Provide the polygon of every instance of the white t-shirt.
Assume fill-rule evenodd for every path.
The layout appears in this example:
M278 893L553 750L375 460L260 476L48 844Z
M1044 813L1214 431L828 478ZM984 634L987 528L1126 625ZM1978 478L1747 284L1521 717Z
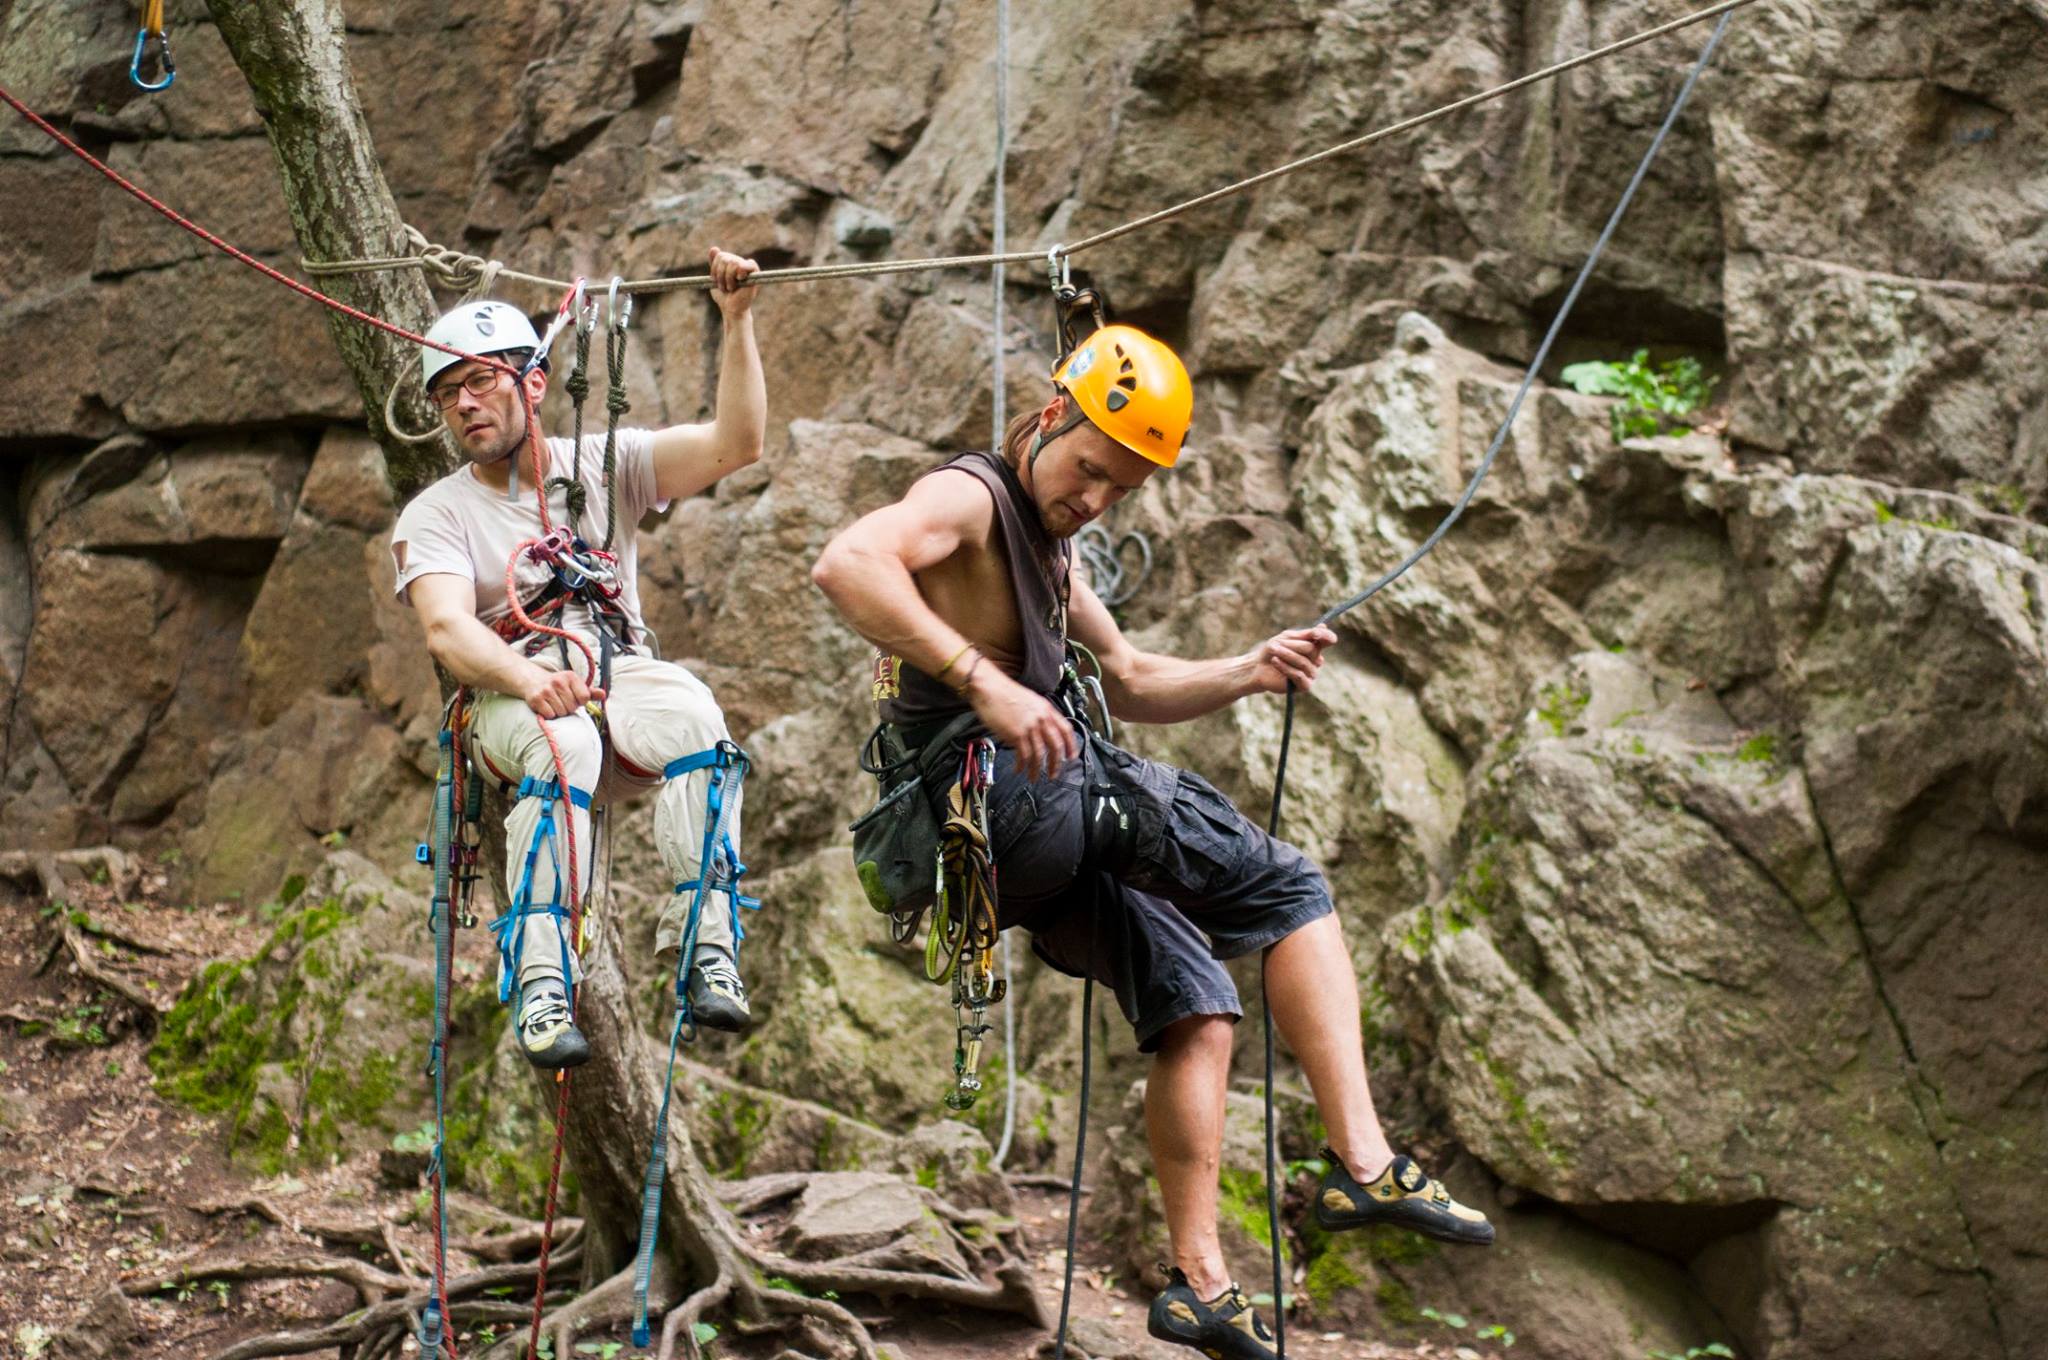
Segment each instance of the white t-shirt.
M474 582L478 617L488 625L510 614L505 578L506 566L521 542L542 536L542 527L532 480L530 453L523 445L519 453L520 490L513 500L483 484L468 463L422 490L400 513L392 537L397 597L409 604L409 584L427 574L453 574ZM637 524L650 507L664 510L669 502L656 499L650 430L619 429L615 449L617 524L612 550L618 554L623 590L618 602L638 637L644 627L637 590ZM607 500L603 480L603 434L584 437L579 477L588 491L581 532L592 548L601 545L605 533ZM523 556L515 576L521 600L530 602L552 578L548 566ZM584 605L571 601L552 622L596 642L596 631ZM547 441L551 478L570 475L572 440L551 436ZM554 524L569 524L565 486L551 490L548 511Z

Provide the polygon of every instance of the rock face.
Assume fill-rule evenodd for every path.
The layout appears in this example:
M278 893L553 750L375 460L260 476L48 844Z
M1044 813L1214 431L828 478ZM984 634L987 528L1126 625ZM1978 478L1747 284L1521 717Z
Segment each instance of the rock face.
M1564 335L1564 359L1690 353L1721 381L1703 434L1616 446L1600 401L1540 386L1463 521L1429 560L1342 622L1344 643L1297 713L1285 826L1330 874L1365 989L1377 1093L1397 1131L1503 1223L1490 1254L1295 1236L1314 1317L1432 1334L1424 1307L1510 1327L1526 1354L1588 1358L1727 1341L1754 1357L2024 1355L2048 1321L2040 1251L2048 930L2033 907L2048 860L2047 499L2047 20L2031 0L1745 8ZM0 839L26 846L120 843L181 862L191 891L263 902L324 871L314 914L214 998L277 1012L238 1108L245 1127L338 1149L378 1147L419 1122L409 1071L372 1114L313 1097L337 1021L312 1000L317 969L354 979L366 1024L413 1032L425 941L403 910L440 703L411 614L390 598L390 498L345 377L309 306L203 250L10 119L0 123L0 318L18 359L0 398L0 630ZM1128 318L1184 347L1200 396L1191 456L1117 511L1154 545L1152 576L1119 616L1144 647L1224 655L1362 588L1427 535L1475 467L1528 355L1700 41L1696 28L1079 257ZM896 1140L939 1114L952 1020L845 873L844 828L871 794L851 755L865 729L864 652L806 581L829 534L989 427L990 306L981 276L943 273L765 290L756 309L772 394L767 458L642 529L643 595L665 648L711 682L754 758L745 852L770 900L745 956L761 1023L698 1057L803 1100L764 1111L706 1077L691 1117L722 1170L932 1168L955 1203L993 1204L971 1152ZM541 274L693 271L712 242L796 264L986 249L992 187L991 10L597 0L508 26L477 0L427 8L348 0L355 73L399 203L427 235ZM1008 207L1012 246L1044 249L1635 31L1678 10L1605 1L1058 4L1014 16ZM90 7L23 0L0 17L0 81L160 194L266 258L294 258L255 102L197 9L176 14L180 81L142 97L123 70L131 33ZM1019 950L1016 1162L1055 1165L1076 1113L1078 994ZM634 423L697 420L711 409L717 338L700 297L644 298L624 370ZM1257 701L1133 742L1200 768L1256 815L1268 798L1281 710ZM530 1192L517 1057L480 1046L463 1099L471 1185L514 1202ZM1101 1162L1104 1232L1144 1265L1160 1239L1132 1119ZM1043 289L1014 270L1004 344L1012 412L1044 399ZM617 908L642 940L663 889L642 805L615 818ZM1111 1023L1097 1085L1123 1092L1145 1069ZM1319 1130L1299 1111L1282 1152L1311 1158ZM971 1115L992 1145L1003 1120L993 1093ZM666 984L637 956L652 1027ZM322 870L340 840L374 860Z

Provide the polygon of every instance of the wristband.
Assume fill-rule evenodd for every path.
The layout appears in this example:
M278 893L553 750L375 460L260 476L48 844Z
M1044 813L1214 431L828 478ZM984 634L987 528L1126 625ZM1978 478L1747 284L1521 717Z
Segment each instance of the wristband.
M956 695L964 696L972 681L974 675L979 666L985 658L977 649L974 659L969 665L959 685L950 687Z
M941 677L955 665L973 646L972 641L966 643L934 673L933 678L937 679Z

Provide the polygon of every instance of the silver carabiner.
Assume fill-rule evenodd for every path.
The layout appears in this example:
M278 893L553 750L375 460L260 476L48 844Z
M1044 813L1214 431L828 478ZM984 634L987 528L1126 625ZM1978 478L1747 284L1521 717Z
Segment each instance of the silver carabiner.
M618 276L614 276L608 290L608 325L612 331L623 334L627 329L632 309L632 294L628 291L624 296L624 302L620 303L620 288L623 280Z
M1064 244L1055 244L1047 252L1048 285L1056 294L1071 293L1073 289L1070 276L1070 261L1065 252Z

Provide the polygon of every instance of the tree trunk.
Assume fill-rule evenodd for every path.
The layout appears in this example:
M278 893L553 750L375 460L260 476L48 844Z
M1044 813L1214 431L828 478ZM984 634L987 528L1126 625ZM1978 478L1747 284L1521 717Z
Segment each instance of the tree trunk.
M405 253L403 222L376 157L346 56L343 18L338 0L207 0L213 20L249 84L278 163L295 233L305 258L320 260L360 259ZM325 313L329 331L362 396L370 430L384 450L388 476L400 505L456 464L443 442L409 446L391 436L384 423L384 400L394 378L419 360L417 347L330 310ZM324 291L358 309L417 333L435 318L434 298L420 272L408 269L333 276ZM417 430L437 422L415 384L407 404L399 408Z
M341 8L332 0L209 0L209 8L264 117L300 248L309 259L366 258L403 252L402 220L378 162L347 59ZM567 1125L567 1153L579 1176L591 1267L620 1263L637 1233L642 1176L659 1096L618 964L617 936L608 916L601 920L581 991L579 1018L593 1048L592 1060L574 1073ZM329 330L356 383L400 504L455 465L442 445L410 446L390 437L383 424L383 399L394 376L419 360L417 347L329 310ZM433 296L418 271L396 270L334 277L329 292L353 306L417 332L432 323ZM672 1242L684 1210L716 1203L686 1134L675 1120L671 1132L672 1212L665 1215ZM432 416L421 402L415 414L424 425ZM549 1079L543 1083L552 1110L555 1086ZM494 874L501 872L502 857L493 855Z
M875 1360L876 1349L863 1323L835 1299L843 1291L1018 1312L1044 1322L1027 1266L999 1243L958 1241L966 1256L992 1250L1002 1258L993 1284L863 1264L785 1260L749 1243L721 1202L680 1117L670 1117L666 1190L654 1290L663 1357L701 1354L691 1323L715 1307L736 1314L754 1329L818 1330L832 1350ZM209 8L264 117L298 241L307 259L328 260L390 256L404 251L401 219L375 155L347 61L339 0L208 0ZM565 1127L566 1156L577 1172L584 1225L581 1297L549 1314L555 1354L568 1354L580 1329L616 1325L629 1314L631 1255L639 1230L644 1171L661 1095L659 1075L619 965L620 939L610 913L599 913L579 995L578 1020L591 1046L591 1059L571 1075ZM418 360L416 347L330 310L329 330L353 377L400 504L456 465L446 447L405 445L383 425L383 401L393 379ZM408 1310L425 1303L425 1293L308 1333L253 1338L228 1352L252 1357L301 1352L313 1342L396 1350ZM334 277L331 295L372 315L418 332L433 318L433 298L418 271L396 270ZM501 834L493 826L483 851L495 877L503 868ZM522 1334L501 1341L490 1356L516 1355L528 1340ZM417 396L407 418L427 424L433 416ZM561 1088L540 1073L550 1111ZM810 1293L764 1286L769 1274ZM490 1277L474 1272L463 1289L481 1289ZM500 878L498 901L510 900Z

